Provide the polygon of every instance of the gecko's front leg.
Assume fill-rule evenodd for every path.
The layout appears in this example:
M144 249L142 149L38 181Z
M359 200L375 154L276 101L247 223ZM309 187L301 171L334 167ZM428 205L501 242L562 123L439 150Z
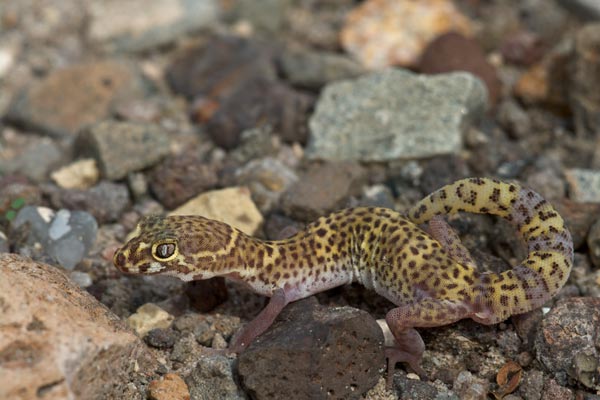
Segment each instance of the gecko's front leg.
M262 334L271 326L275 319L281 312L286 305L290 302L284 289L279 288L274 291L267 305L253 320L248 323L230 346L228 350L234 353L239 353L245 349L254 339Z

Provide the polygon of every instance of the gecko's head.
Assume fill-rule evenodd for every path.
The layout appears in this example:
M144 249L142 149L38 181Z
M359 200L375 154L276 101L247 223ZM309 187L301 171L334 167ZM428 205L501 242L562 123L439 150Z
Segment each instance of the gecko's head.
M114 253L113 262L116 267L123 272L134 274L154 274L163 273L175 276L185 280L204 279L217 275L222 264L223 256L228 254L233 246L232 228L222 222L211 220L198 216L149 216L142 218L135 230L128 236L126 244Z

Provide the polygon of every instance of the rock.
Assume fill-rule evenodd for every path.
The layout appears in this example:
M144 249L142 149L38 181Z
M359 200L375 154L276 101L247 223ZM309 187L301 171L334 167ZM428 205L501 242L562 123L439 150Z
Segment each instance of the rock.
M251 24L252 30L267 34L268 36L279 34L282 28L285 27L285 16L292 2L289 0L265 0L258 2L251 0L239 0L234 3L237 8L233 11L235 19L246 21Z
M1 231L0 232L0 253L7 253L10 251L10 247L8 241L8 239L5 233Z
M249 189L242 187L233 187L224 189L206 192L192 199L170 213L169 215L199 215L211 219L219 220L239 229L243 232L250 235L254 234L263 222L263 218L259 211L251 199Z
M156 305L151 303L147 303L137 309L136 313L130 315L127 319L127 324L138 333L139 336L143 337L150 331L153 329L161 328L165 329L169 327L173 321L174 317Z
M93 284L93 280L89 273L85 272L77 271L70 271L69 276L70 279L81 288L85 288L89 287Z
M178 0L161 0L148 3L142 0L123 2L116 0L112 0L100 3L91 3L88 8L90 20L89 31L90 40L101 43L107 51L121 52L140 51L147 50L173 41L187 34L208 27L217 21L220 12L218 2L211 0L186 1Z
M298 181L298 177L294 170L285 165L276 159L269 157L252 160L235 172L235 178L236 182L247 185L251 192L259 210L265 214L278 205L282 194L296 182Z
M269 240L280 240L288 238L299 232L303 227L303 225L288 217L276 213L272 213L267 218L264 229L266 236Z
M232 365L234 361L223 356L216 355L214 356L204 356L199 358L196 366L189 376L187 376L185 380L189 388L192 399L204 400L219 399L244 400L248 399L241 389L239 389L235 382L232 370Z
M62 209L55 213L52 209L42 207L26 206L20 210L11 225L12 229L26 231L25 243L17 248L21 254L33 251L32 255L38 252L49 257L64 268L71 270L85 257L95 241L98 228L97 222L92 215L84 211L71 211Z
M566 8L574 13L583 19L590 20L596 20L600 19L600 4L595 0L558 0L558 4Z
M500 49L504 60L510 63L523 66L529 66L537 62L542 58L544 51L544 44L540 36L528 31L520 31L509 35L504 39Z
M59 165L65 158L64 151L52 140L48 138L41 138L40 140L36 140L25 148L22 153L18 155L13 159L7 162L2 162L0 166L7 173L19 173L23 174L32 181L37 182L42 182L46 180L51 170Z
M43 397L58 400L78 398L135 398L125 395L131 383L139 385L155 369L155 362L141 341L125 327L123 323L90 295L69 281L58 269L13 254L0 255L0 301L2 312L2 323L0 327L0 399L31 399Z
M190 400L190 394L187 386L184 380L177 374L170 373L165 375L162 379L151 381L148 388L148 400Z
M541 400L542 390L544 383L544 374L540 371L536 369L534 369L527 371L523 371L523 377L522 381L517 390L517 392L521 394L522 397L526 399L537 400Z
M365 72L359 64L352 60L343 56L333 53L303 49L292 50L284 51L279 60L279 64L285 79L295 86L312 89L319 89L328 83L339 80L355 78Z
M195 281L189 282L186 288L185 292L190 301L190 305L199 312L208 312L228 300L228 295L227 288L223 277L217 277L212 279Z
M0 178L0 214L9 221L11 221L15 218L18 211L25 205L40 204L42 203L42 193L39 187L28 183L26 179L20 179L15 176L13 180L10 175L6 175L2 178Z
M376 184L376 185L365 187L361 196L356 202L356 206L379 207L388 208L392 209L395 207L393 194L391 190L388 186L381 184Z
M226 149L230 149L238 145L241 132L248 129L268 125L287 142L296 142L305 143L307 137L306 122L309 111L313 106L313 96L306 93L298 92L279 82L274 83L263 80L247 81L237 92L228 97L223 99L218 108L207 122L206 128L208 133L216 144Z
M88 189L96 184L99 178L99 173L95 159L81 159L59 169L55 171L51 174L51 177L58 186L67 189Z
M121 215L130 205L129 193L125 185L104 181L88 190L72 189L49 189L50 201L53 206L57 208L65 208L77 210L87 210L97 219L99 223L113 222L119 219Z
M553 379L548 379L545 383L542 392L541 399L552 399L571 400L575 400L575 395L572 390L561 386Z
M312 221L327 213L344 207L344 203L350 195L360 193L363 184L366 180L365 170L357 164L349 163L324 163L324 164L311 164L299 181L292 185L284 194L281 200L281 206L285 213L297 219L305 221Z
M83 154L92 156L97 162L103 177L109 180L117 180L126 177L128 173L140 170L153 165L169 154L169 140L165 132L156 125L139 123L123 122L108 120L94 125L82 132L78 139L77 149Z
M182 154L171 156L153 168L149 179L152 192L163 205L168 209L174 209L193 197L205 191L214 187L218 181L216 165L206 163L197 155L190 152L187 152Z
M571 199L577 202L583 203L585 202L600 203L600 171L587 169L572 168L565 171L566 180L569 187L569 194Z
M597 344L594 339L600 335L600 299L588 297L586 298L567 298L559 300L556 305L544 318L537 335L535 343L537 358L549 371L557 373L566 371L568 375L590 389L599 389L600 386L596 380L599 355Z
M96 63L79 64L60 69L51 73L42 80L33 84L19 95L12 105L8 116L9 120L52 135L61 136L73 135L85 126L95 123L109 116L113 104L119 100L128 96L140 95L143 91L141 81L137 73L128 65L113 61L101 61Z
M570 104L574 114L575 129L578 136L591 138L596 137L600 134L600 83L597 78L600 74L600 23L586 25L578 31L575 37L571 79L570 90Z
M600 268L600 219L596 219L591 226L588 233L587 238L587 244L589 249L589 253L592 263L596 268Z
M525 102L531 104L539 103L554 107L560 110L566 110L568 106L569 90L568 82L570 82L572 73L569 66L572 58L572 43L568 40L563 40L556 45L550 52L548 52L540 62L533 65L524 73L520 77L514 86L514 91L515 95Z
M480 78L486 85L489 97L489 101L491 105L495 105L499 98L501 91L501 83L497 76L495 68L487 60L486 55L477 41L473 39L466 37L456 32L449 32L441 35L431 42L424 50L419 63L419 69L422 73L429 74L437 74L458 71L468 72Z
M268 125L264 125L257 128L253 128L243 131L240 135L240 142L238 146L230 152L231 158L242 164L251 162L255 159L271 155L274 155L281 146L279 138L274 135L272 126Z
M572 236L574 247L576 249L580 248L586 241L590 228L600 216L600 204L590 203L580 203L564 199L560 201L552 201L559 213L565 220L565 222Z
M310 137L305 156L315 159L348 159L366 161L383 161L401 158L415 158L459 152L462 146L462 136L474 120L483 114L486 106L486 88L480 80L467 73L455 73L432 76L420 76L404 70L387 70L368 75L355 80L333 83L326 86L321 95L310 121Z
M473 30L472 22L455 8L452 1L442 0L429 0L417 2L406 0L367 0L358 6L348 14L345 24L340 34L340 41L345 50L355 57L361 64L370 69L379 69L389 66L412 66L416 64L424 48L435 37L447 32L454 31L467 35L471 34Z
M177 338L177 333L171 329L153 328L144 336L145 343L152 347L160 349L165 349L173 347L176 342Z
M380 377L379 370L384 366L383 343L383 335L376 321L366 312L348 307L327 308L318 305L314 298L288 305L273 325L238 356L238 370L244 386L255 398L270 399L297 399L316 398L356 399L376 384Z
M307 113L312 104L312 96L294 91L278 81L273 57L265 47L247 39L228 37L215 37L210 40L207 45L190 49L179 57L167 70L167 78L170 85L175 92L183 95L193 102L193 118L196 122L206 124L207 132L216 144L227 149L231 149L239 145L241 131L271 124L274 131L287 140L306 140L306 132L302 129L306 124Z
M468 371L462 371L457 377L453 385L453 389L461 400L484 400L488 398L487 396L490 388L489 381L476 377Z

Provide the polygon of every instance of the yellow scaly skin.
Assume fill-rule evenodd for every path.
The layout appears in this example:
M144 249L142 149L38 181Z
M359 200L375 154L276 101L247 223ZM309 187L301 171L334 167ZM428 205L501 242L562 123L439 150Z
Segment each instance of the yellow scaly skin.
M257 293L271 297L270 303L245 329L230 349L236 352L243 350L254 338L266 330L286 304L328 289L356 281L384 296L398 306L387 313L386 320L396 340L396 346L387 349L389 387L395 362L406 361L416 372L425 375L419 364L425 346L414 328L441 326L468 317L485 324L497 323L515 314L524 313L540 306L558 292L567 280L572 266L573 252L571 237L562 219L550 204L534 192L516 184L481 178L459 180L433 193L418 203L404 216L390 209L367 207L345 209L320 218L292 237L277 241L266 241L251 237L224 223L197 216L145 217L140 223L128 242L114 254L114 264L123 272L138 274L162 274L175 276L187 281L223 276L244 282ZM528 245L528 256L521 264L500 274L479 272L469 254L457 237L439 215L452 214L461 211L499 215L515 225ZM429 234L415 225L429 221Z

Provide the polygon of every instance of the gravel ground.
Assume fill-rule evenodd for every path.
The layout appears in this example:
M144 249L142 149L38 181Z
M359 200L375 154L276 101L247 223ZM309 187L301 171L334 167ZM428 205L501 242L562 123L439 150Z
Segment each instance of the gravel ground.
M13 399L347 399L600 399L600 6L595 1L567 0L365 0L196 0L2 0L0 7L0 252L0 270L0 398ZM385 390L385 366L377 320L393 305L359 286L340 287L288 306L259 344L238 357L218 355L244 323L261 311L266 299L222 278L188 283L166 277L124 276L112 265L111 256L142 216L153 214L198 214L228 222L245 232L266 239L283 238L323 214L349 206L370 205L404 210L435 189L469 175L520 181L552 202L565 219L575 243L575 264L567 285L543 308L489 327L467 320L449 326L420 330L426 345L423 365L431 380L425 381L398 365L392 390ZM512 228L495 218L463 214L449 220L482 269L501 271L524 257L524 247Z

